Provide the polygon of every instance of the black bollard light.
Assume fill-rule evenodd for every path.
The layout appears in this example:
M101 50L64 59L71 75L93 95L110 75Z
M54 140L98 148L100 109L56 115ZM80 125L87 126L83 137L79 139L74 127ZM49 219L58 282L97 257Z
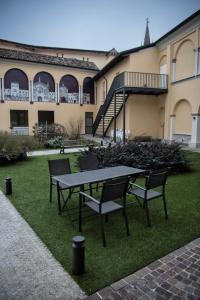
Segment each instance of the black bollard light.
M12 179L9 177L5 179L6 191L6 195L11 195L12 193Z
M84 273L85 271L85 245L84 247L85 238L82 236L74 236L72 240L73 242L73 252L72 267L72 271L74 275L80 275Z

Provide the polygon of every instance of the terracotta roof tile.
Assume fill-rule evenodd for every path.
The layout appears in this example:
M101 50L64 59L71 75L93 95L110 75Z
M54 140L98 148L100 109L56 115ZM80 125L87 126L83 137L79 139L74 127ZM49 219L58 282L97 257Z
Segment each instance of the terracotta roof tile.
M8 49L0 48L0 58L16 60L33 62L47 64L64 66L68 67L85 69L97 71L99 70L95 63L90 61L84 61L77 59L73 58L55 57L57 56L44 55L32 53L13 50Z

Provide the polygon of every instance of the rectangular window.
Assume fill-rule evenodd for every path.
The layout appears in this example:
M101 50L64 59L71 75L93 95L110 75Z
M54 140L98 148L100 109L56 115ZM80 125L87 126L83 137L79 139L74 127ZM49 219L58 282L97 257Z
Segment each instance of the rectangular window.
M47 124L53 124L54 122L54 111L38 111L38 123L39 125L44 124L42 125Z
M28 111L26 110L10 110L10 121L11 127L28 127Z

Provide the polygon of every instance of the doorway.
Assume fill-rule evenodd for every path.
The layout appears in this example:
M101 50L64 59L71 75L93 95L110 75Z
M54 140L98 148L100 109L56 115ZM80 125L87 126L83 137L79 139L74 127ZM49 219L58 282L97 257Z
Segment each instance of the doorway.
M85 112L85 134L92 134L93 120L93 112Z

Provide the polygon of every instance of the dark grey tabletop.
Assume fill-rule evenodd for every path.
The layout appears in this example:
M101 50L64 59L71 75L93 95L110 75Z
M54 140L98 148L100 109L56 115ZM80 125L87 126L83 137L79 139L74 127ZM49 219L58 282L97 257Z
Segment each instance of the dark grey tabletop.
M75 173L57 176L54 176L53 179L59 182L64 184L69 187L81 186L82 185L89 183L99 182L110 179L119 177L124 176L138 175L145 172L145 170L130 167L124 166L115 166L117 167L112 167L100 169L89 171Z

